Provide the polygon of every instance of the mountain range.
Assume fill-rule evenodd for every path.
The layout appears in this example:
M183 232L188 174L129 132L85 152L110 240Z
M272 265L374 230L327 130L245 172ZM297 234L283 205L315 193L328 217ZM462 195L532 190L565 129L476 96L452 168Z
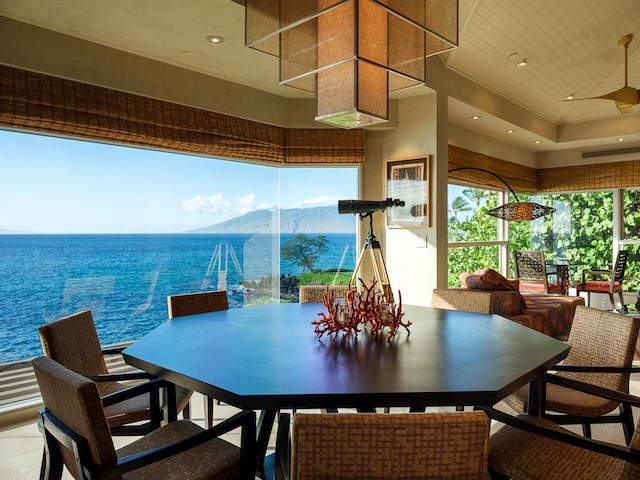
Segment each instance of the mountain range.
M346 215L338 213L337 206L284 209L280 210L280 233L354 233L356 228L356 217L350 214ZM187 233L213 233L217 234L252 233L271 233L275 230L272 227L273 217L276 212L272 209L269 210L257 210L229 220L203 228L188 231Z

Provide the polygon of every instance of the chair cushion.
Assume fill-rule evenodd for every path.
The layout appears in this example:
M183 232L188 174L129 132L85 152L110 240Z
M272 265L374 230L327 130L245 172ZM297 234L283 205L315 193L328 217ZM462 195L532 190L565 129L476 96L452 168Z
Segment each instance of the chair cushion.
M521 289L527 291L540 292L544 292L544 285L541 283L521 281L519 284ZM548 292L561 291L563 286L557 283L548 283Z
M600 478L634 478L620 476L625 466L625 462L616 458L596 453L505 425L492 435L490 441L489 470L499 472L511 478L523 479L542 478L547 480L566 479L578 480ZM520 418L557 430L568 432L568 431L548 421L535 417L521 416Z
M190 478L214 478L218 480L234 479L238 477L240 456L240 448L220 438L215 438L196 447L179 454L133 471L123 475L123 480L156 479L168 480ZM171 443L179 441L203 431L201 427L187 421L177 421L169 424L121 448L116 452L119 458L149 450Z
M585 281L584 287L582 283L578 283L576 286L577 291L581 291L602 292L606 293L609 292L610 281ZM617 281L614 285L613 293L619 291L622 289L622 285Z
M470 288L484 290L504 290L517 291L519 287L513 282L494 270L490 269L480 269L473 273L463 272L459 277L463 286Z

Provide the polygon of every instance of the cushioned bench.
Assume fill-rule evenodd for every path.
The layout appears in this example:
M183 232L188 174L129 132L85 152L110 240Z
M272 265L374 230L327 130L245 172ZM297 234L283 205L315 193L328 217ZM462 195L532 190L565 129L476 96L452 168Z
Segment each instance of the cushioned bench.
M521 294L518 290L518 282L507 279L498 273L490 269L477 270L474 274L464 273L460 276L463 286L456 290L473 290L490 291L492 295L491 304L491 313L498 314L525 326L554 337L561 336L567 333L571 326L576 307L585 304L584 298L577 296L554 295L548 294Z

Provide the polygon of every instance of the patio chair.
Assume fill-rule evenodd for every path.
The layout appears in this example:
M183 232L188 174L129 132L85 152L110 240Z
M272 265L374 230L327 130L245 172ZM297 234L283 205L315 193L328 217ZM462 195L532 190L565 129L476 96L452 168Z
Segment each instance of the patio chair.
M489 291L484 292L476 291L470 291L451 289L434 289L432 293L431 302L431 307L472 312L478 313L491 314L492 293Z
M635 318L585 306L577 306L568 341L571 348L566 359L553 369L556 377L581 381L603 388L625 393L629 392L630 373L640 370L631 368L640 324L640 318ZM542 416L558 424L581 424L584 436L591 437L591 425L599 423L621 423L628 444L634 431L632 410L629 404L596 397L577 391L572 391L555 384L546 385ZM528 410L529 385L506 398L504 402L522 414ZM620 414L612 414L617 408Z
M114 446L103 404L108 404L110 399L102 400L96 383L46 357L37 357L32 363L45 405L40 411L39 427L44 437L45 448L40 479L60 479L64 467L77 479L134 478L138 480L175 479L217 479L240 478L253 480L256 468L255 433L255 412L242 412L211 429L206 430L187 420L171 422L117 450ZM173 386L164 380L157 379L134 387L148 394L154 389ZM242 428L240 448L217 437L238 428ZM115 396L136 393L132 391L118 392Z
M561 282L553 282L549 281L549 277L557 277L557 273L547 271L544 252L533 250L514 250L516 276L519 283L519 292L526 293L563 294L563 288Z
M100 344L92 315L88 309L65 317L42 326L38 329L43 352L47 356L77 373L98 382L99 393L103 396L131 388L131 383L154 378L145 372L138 371L113 374L108 371L104 356L121 352L124 347L113 349L103 349ZM108 406L105 410L113 435L139 435L147 433L159 427L165 413L158 410L159 405L154 406L148 393ZM187 404L192 392L176 386L176 404L177 412L182 411ZM142 420L148 423L141 424Z
M298 414L294 416L291 431L290 452L287 435L290 422L289 414L281 414L277 436L276 465L285 479L297 480L320 480L330 478L366 479L381 478L422 479L430 478L447 479L487 480L488 468L488 448L490 421L485 412L450 412L446 413L410 413L389 415L376 413Z
M613 310L617 309L614 298L614 294L617 293L620 300L620 309L626 310L623 294L623 287L622 282L624 278L625 274L628 256L628 251L620 250L617 255L615 263L610 270L599 269L586 271L582 271L582 281L575 286L579 296L581 292L587 292L587 305L590 305L591 293L607 293L609 297L612 309ZM603 280L602 277L609 277L609 280ZM593 278L589 281L587 277Z
M327 290L336 298L344 298L348 292L349 288L347 285L304 285L299 287L299 303L321 303Z
M550 480L586 480L597 479L632 480L640 478L640 422L633 436L628 442L628 447L588 439L563 428L548 420L535 416L524 415L514 416L490 407L479 407L494 420L503 423L490 438L489 457L489 471L493 480ZM640 407L640 398L589 384L552 375L545 374L539 379L548 386L558 386L573 394L578 393L610 401L614 403Z
M185 316L224 310L229 310L227 291L219 290L221 291L209 291L172 295L167 297L169 319ZM205 424L209 429L213 424L214 399L205 394Z

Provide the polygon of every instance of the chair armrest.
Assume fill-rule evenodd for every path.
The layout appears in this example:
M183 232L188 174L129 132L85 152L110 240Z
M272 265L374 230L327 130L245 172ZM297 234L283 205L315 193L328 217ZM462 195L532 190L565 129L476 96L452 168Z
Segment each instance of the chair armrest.
M102 348L101 351L103 355L114 355L119 354L128 346L119 346L121 347L116 347Z
M241 478L253 480L255 478L257 454L256 445L256 415L254 411L242 411L213 427L190 437L152 450L120 458L114 466L101 473L107 478L119 475L176 455L238 428L242 427L241 440Z
M225 421L209 429L185 439L148 451L120 458L114 465L108 467L100 466L99 471L100 478L112 478L188 450L240 427L242 428L241 441L241 479L251 480L255 479L256 465L256 447L255 442L256 416L254 411L243 411L231 417ZM78 452L80 457L90 462L91 456L87 440L83 437L70 430L49 411L45 408L40 411L40 420L37 426L46 432L71 451ZM93 478L92 472L81 472L88 478ZM95 466L90 463L88 467L91 471Z
M580 436L567 431L561 431L527 421L526 418L532 418L525 415L515 416L508 414L491 407L483 407L474 407L484 411L492 419L513 427L551 439L599 453L635 463L640 463L640 452L629 448Z
M156 378L156 377L146 372L142 371L135 371L133 372L111 373L107 374L91 375L86 375L86 377L95 382L113 382L118 381L141 380L152 380Z
M149 392L158 391L163 388L174 389L175 385L163 379L155 379L148 382L138 384L116 392L108 394L102 397L103 406L109 406L120 402Z
M572 365L558 364L549 370L569 372L590 373L640 373L640 367L633 366L629 367L601 366L580 366Z
M640 397L617 391L601 387L584 382L566 378L551 374L545 373L538 378L543 382L552 383L567 388L579 391L617 402L626 404L637 407L640 407Z
M605 275L611 275L611 270L598 269L594 269L596 270L582 271L582 283L584 284L586 281L586 277L587 275L592 276L596 276L594 277Z

